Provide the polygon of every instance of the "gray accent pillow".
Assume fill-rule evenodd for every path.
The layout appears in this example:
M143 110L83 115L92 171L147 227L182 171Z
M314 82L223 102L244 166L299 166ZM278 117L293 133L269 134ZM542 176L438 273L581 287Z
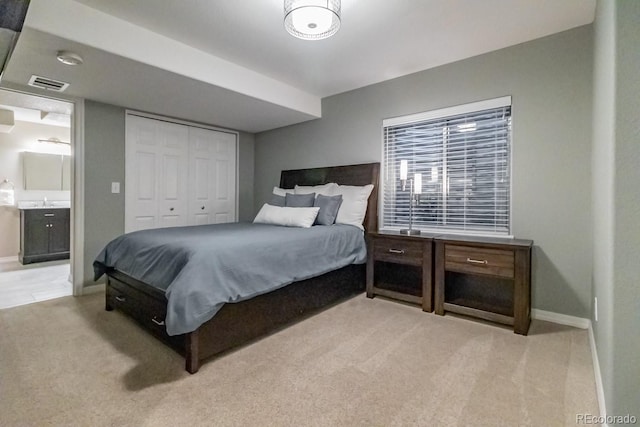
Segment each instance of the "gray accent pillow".
M314 224L319 225L330 225L334 224L340 207L342 203L342 195L330 196L326 196L319 194L315 200L314 207L318 207L320 208Z
M285 207L314 207L315 193L305 194L291 194L287 193L285 196Z
M285 196L281 196L273 193L269 201L267 202L269 205L281 207L285 207L286 200Z

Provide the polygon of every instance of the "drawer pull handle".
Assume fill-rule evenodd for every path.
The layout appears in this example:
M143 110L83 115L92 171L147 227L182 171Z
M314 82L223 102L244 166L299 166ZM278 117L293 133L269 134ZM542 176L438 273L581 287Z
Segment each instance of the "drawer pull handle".
M396 249L389 249L389 252L395 254L404 254L405 252L404 250Z
M121 302L125 302L126 300L126 298L122 296L117 296L115 297L116 301Z
M467 262L470 263L477 264L481 264L485 265L489 263L488 262L487 260L479 260L468 258L467 257Z
M52 213L45 213L44 216L47 217L53 217L56 215Z
M151 319L153 323L154 323L159 326L164 326L165 324L164 320L159 321L159 319L158 321L155 317Z

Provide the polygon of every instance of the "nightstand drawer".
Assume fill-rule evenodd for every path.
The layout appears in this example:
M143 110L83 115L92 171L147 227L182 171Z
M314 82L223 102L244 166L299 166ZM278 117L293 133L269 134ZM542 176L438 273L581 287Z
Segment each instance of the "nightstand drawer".
M419 241L409 241L405 239L401 239L385 237L375 239L374 246L374 257L376 261L383 261L411 265L421 266L423 261L423 243Z
M445 269L449 271L453 271L465 273L482 274L508 278L514 278L514 256L513 251L497 249L481 248L451 245L447 244L445 247Z

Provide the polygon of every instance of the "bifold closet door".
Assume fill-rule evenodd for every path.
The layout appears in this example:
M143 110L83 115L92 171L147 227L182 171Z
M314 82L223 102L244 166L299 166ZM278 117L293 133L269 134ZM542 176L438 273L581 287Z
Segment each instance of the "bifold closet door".
M126 124L127 130L126 140L125 227L125 232L153 228L187 225L188 155L188 126L128 115Z
M216 223L235 222L236 215L236 134L226 132L190 127L189 132L189 198L188 221L189 225L198 225Z

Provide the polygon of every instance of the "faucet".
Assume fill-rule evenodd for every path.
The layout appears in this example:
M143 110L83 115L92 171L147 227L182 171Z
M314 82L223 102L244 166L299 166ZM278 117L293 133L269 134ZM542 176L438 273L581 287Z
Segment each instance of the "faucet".
M48 197L44 196L43 201L43 207L46 207L47 205L47 198Z

